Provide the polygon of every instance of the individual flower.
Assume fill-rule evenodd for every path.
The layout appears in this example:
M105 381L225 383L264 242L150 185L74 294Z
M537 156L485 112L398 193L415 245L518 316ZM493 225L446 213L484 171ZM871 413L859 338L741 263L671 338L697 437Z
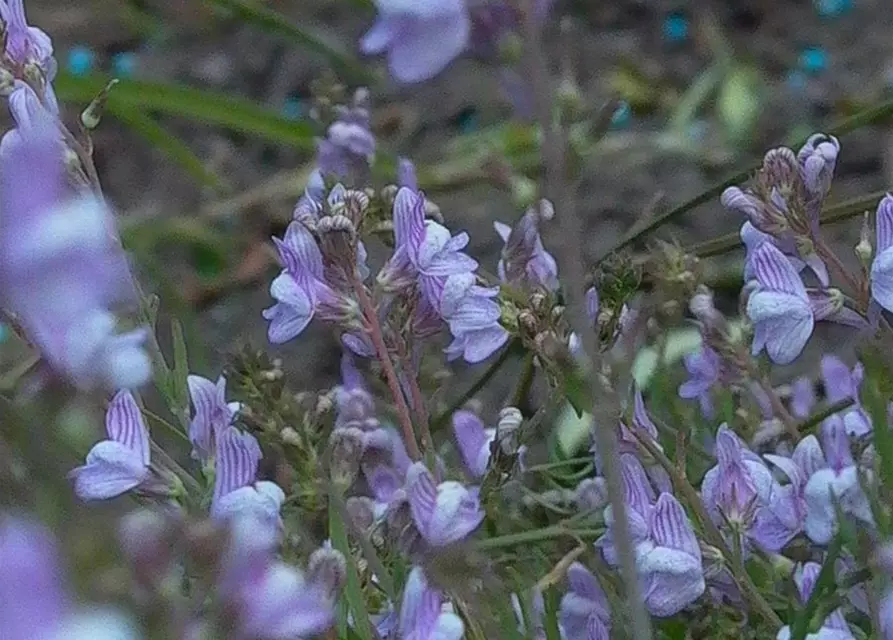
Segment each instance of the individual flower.
M250 434L241 432L234 427L229 427L221 433L217 443L214 491L211 506L211 516L218 520L228 520L246 518L254 519L272 530L277 530L281 525L280 508L285 499L285 494L277 484L269 481L255 481L259 462L262 457L261 451L256 439Z
M716 438L716 448L717 465L708 470L702 482L701 492L707 510L715 524L728 535L738 537L740 546L746 551L752 541L765 551L776 552L782 549L799 531L790 527L784 515L790 505L792 488L780 485L773 477L771 472L760 458L749 450L736 434L724 424L719 427Z
M131 621L115 611L103 609L75 609L73 600L67 591L58 549L50 533L39 524L12 516L0 516L0 564L3 568L3 578L0 582L0 627L4 640L134 640L140 637Z
M753 251L764 242L769 242L781 251L799 274L808 266L816 276L822 286L827 286L830 282L827 267L818 255L814 253L809 254L803 259L799 255L793 242L783 242L772 236L759 230L751 222L747 221L741 227L740 236L746 252L743 277L746 282L754 278L753 269L751 262Z
M875 524L869 503L861 484L860 473L852 456L849 439L843 419L838 415L833 415L825 420L822 426L822 447L825 459L823 467L813 472L809 478L804 491L806 504L805 533L815 544L828 544L836 531L838 509L847 515L871 527Z
M325 280L322 255L315 239L305 225L299 222L292 222L288 227L283 240L273 239L285 269L271 282L270 293L277 303L263 311L264 318L270 321L268 336L271 343L278 344L286 342L301 334L315 315L325 321L338 323L351 315L351 302L334 290Z
M804 419L809 417L816 402L815 388L811 379L807 377L799 377L793 381L791 385L790 404L792 414L797 418Z
M465 50L468 44L471 26L467 8L464 0L429 0L425 2L408 2L404 0L375 0L379 15L372 28L365 34L360 43L362 51L367 54L378 54L386 51L391 74L401 83L415 83L429 79L436 75Z
M51 38L42 30L27 23L24 7L24 0L3 0L0 4L0 16L4 23L6 38L6 56L16 66L15 73L18 77L28 78L31 74L30 68L36 68L42 76L40 83L43 87L43 102L52 113L59 113L58 105L52 85L57 71L57 63L53 56L53 47Z
M129 391L122 390L115 395L107 409L105 423L109 439L95 444L86 457L86 464L71 471L70 476L74 483L74 489L79 498L86 501L103 500L113 498L133 489L141 489L158 493L163 489L158 478L154 478L150 465L149 433L133 396Z
M457 444L465 466L475 479L480 479L486 472L491 454L491 444L495 439L497 430L493 428L485 429L483 422L475 413L465 410L460 410L453 414L452 422Z
M876 213L876 246L875 255L871 266L870 279L872 297L880 306L889 311L893 311L893 195L888 194L879 202Z
M147 382L151 374L151 363L142 346L147 333L142 329L118 334L118 320L112 311L123 303L136 303L136 295L127 262L115 232L112 216L106 205L91 194L74 195L66 179L55 126L42 118L11 143L0 158L0 290L3 308L10 312L53 369L80 388L135 388Z
M619 425L620 433L618 441L618 453L640 454L639 439L648 438L658 450L663 451L663 446L659 443L657 428L647 411L640 388L636 385L634 392L634 405L631 423L632 430L622 420ZM656 489L660 492L671 492L673 487L666 471L646 453L641 456L647 474Z
M842 609L837 608L826 617L818 630L806 635L807 640L855 640L855 636L851 633L844 617ZM813 591L822 566L814 562L808 562L803 564L798 564L794 572L794 580L802 603L806 604ZM791 636L791 627L787 625L778 631L777 640L788 640Z
M460 640L464 634L464 625L460 617L450 611L445 611L442 592L430 585L421 567L415 566L410 570L404 589L399 621L399 637L408 640Z
M352 184L364 178L375 155L376 147L376 140L371 130L370 116L367 104L368 89L361 89L356 92L353 106L337 105L335 112L335 120L329 125L325 138L317 140L317 152L318 172L325 177L334 177L347 180Z
M494 222L494 227L504 243L497 269L498 275L503 282L540 286L553 291L558 289L558 268L554 257L544 249L538 226L541 221L550 220L555 214L550 202L543 200L537 205L529 208L514 227L498 222Z
M792 265L779 250L769 243L763 243L756 248L751 257L751 264L757 285L747 301L747 313L755 329L752 351L755 356L765 348L770 358L778 364L788 364L800 355L812 333L815 321L810 300L801 279Z
M853 401L853 405L842 413L843 420L848 434L855 437L860 437L870 433L872 427L871 422L861 405L859 394L864 372L863 366L858 362L851 370L842 360L831 354L823 356L821 363L821 371L827 402L834 404L848 399Z
M765 454L764 458L778 468L789 479L789 484L781 488L778 498L779 507L774 512L785 527L793 531L802 531L805 522L807 507L805 492L807 483L814 473L825 466L825 460L818 439L811 434L799 441L790 457L773 454Z
M7 154L21 142L22 136L33 130L34 126L39 126L43 123L53 122L56 116L43 105L32 87L22 80L16 80L12 91L8 97L9 110L16 126L5 133L0 141L0 156ZM63 153L63 147L59 144L59 153Z
M215 383L208 379L197 375L188 375L187 385L194 413L189 426L189 439L193 446L192 457L206 462L213 456L216 442L222 432L232 424L237 413L242 407L240 402L226 402L226 379L221 375Z
M406 478L406 491L414 524L425 541L432 546L443 546L460 541L468 536L481 524L485 515L481 508L477 487L470 489L455 481L446 481L437 485L432 474L422 462L416 462L409 467Z
M683 356L683 362L690 378L681 384L678 390L678 395L684 399L698 399L702 414L708 418L712 418L715 412L711 395L712 388L720 382L721 361L719 354L707 345L703 344L698 351Z
M807 196L806 203L807 215L815 230L818 230L819 218L823 201L830 189L837 160L840 150L840 144L836 137L821 133L817 133L810 136L806 142L797 153L797 158L800 168L800 174Z
M567 575L569 586L568 592L562 597L559 610L559 620L567 640L606 640L610 639L611 621L610 610L606 595L594 575L579 562L575 562L568 568Z

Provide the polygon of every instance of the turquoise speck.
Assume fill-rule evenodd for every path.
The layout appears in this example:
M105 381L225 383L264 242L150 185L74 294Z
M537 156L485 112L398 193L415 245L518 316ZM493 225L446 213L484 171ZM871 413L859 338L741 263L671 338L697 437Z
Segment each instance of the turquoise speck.
M73 76L84 76L90 73L93 69L95 61L95 54L89 47L79 45L74 47L68 52L67 61L67 69Z
M611 129L624 129L630 125L632 114L631 109L628 103L624 101L615 111L611 119Z
M803 71L797 70L790 70L787 75L785 81L788 88L797 92L801 92L806 89L808 81L807 75Z
M665 39L670 42L676 43L681 42L687 39L689 32L689 20L683 15L678 13L674 13L667 16L663 24L663 34Z
M115 76L119 78L129 78L133 76L136 70L138 63L137 55L133 52L126 51L115 54L112 59L112 65Z
M10 335L10 331L8 325L4 323L0 323L0 343L3 343L7 341Z
M851 10L853 6L852 0L815 0L814 3L816 10L820 16L824 17L833 18L841 16Z
M807 47L800 53L800 66L803 71L811 75L816 75L824 71L827 66L827 54L824 49L817 47Z
M299 120L304 116L305 108L303 101L297 98L288 98L284 103L281 111L283 116L292 120Z

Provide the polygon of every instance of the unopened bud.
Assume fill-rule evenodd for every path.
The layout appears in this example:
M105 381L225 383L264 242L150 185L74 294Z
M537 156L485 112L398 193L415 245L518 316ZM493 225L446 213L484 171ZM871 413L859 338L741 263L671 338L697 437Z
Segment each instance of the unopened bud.
M518 315L518 321L519 327L529 335L532 336L536 334L538 329L538 323L534 314L529 310L523 310Z
M574 78L569 74L563 74L556 91L556 97L561 116L563 122L570 123L578 121L583 111L585 103L578 84Z
M790 148L784 147L779 147L768 151L764 157L762 170L766 179L770 185L781 189L790 188L800 176L800 170L796 155Z
M520 62L524 52L524 44L522 39L516 32L509 32L499 38L498 45L498 55L500 63L504 66L509 67L515 67Z
M363 496L358 497L354 496L347 499L346 504L347 511L353 525L357 529L364 532L371 528L375 520L375 507L374 502L370 498Z
M352 221L347 217L343 215L332 215L321 218L318 222L317 229L320 235L324 235L330 233L346 233L353 237L356 233L356 229Z
M363 432L355 428L333 430L330 440L331 452L331 466L330 471L332 480L335 484L346 488L353 484L359 472L359 464L364 448Z
M355 228L360 225L370 205L370 200L367 194L362 191L356 190L348 190L344 197L343 204L343 212L351 221Z
M507 455L513 455L518 452L520 433L520 427L523 421L523 416L518 408L514 407L505 407L500 411L499 420L497 427L497 438L501 451Z
M576 488L575 493L575 502L578 508L581 512L594 511L604 508L608 503L608 498L607 489L604 478L600 477L594 478L586 478L581 481Z
M425 201L425 216L437 222L442 224L444 220L440 207L437 204L426 198Z
M82 113L80 118L81 122L85 129L92 130L98 126L105 109L110 90L118 83L118 79L112 79L106 86L91 102Z
M398 191L398 186L391 184L392 185L387 185L380 190L380 196L384 203L388 205L392 205Z
M343 554L332 547L330 541L326 541L323 546L312 553L308 561L308 571L309 581L323 588L330 597L334 599L345 583L346 575L346 560Z
M539 315L543 315L546 313L548 305L548 298L543 292L536 292L531 295L529 300L531 309Z
M510 188L513 202L517 207L524 208L529 206L534 202L538 189L537 184L532 180L524 176L516 175L512 175L509 179Z
M869 217L869 213L865 212L860 233L860 239L854 249L855 254L863 264L867 265L871 260L873 253L873 249L871 241L871 230Z
M118 533L121 547L138 579L152 584L162 577L171 559L171 549L169 538L172 531L171 522L159 512L143 509L126 514L120 521Z
M295 429L291 427L284 427L280 433L280 437L283 443L294 446L300 446L301 442L301 438Z

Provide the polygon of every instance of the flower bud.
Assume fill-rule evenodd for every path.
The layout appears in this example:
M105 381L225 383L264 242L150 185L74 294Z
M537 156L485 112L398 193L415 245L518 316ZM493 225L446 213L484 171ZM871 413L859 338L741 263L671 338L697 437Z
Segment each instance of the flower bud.
M337 215L325 216L320 219L317 225L317 231L322 236L331 233L347 233L352 239L356 234L356 229L352 221L347 216L335 214Z
M346 581L346 560L343 554L331 546L331 542L327 540L322 547L313 552L308 561L308 577L311 582L323 588L329 596L334 600Z
M519 445L520 429L523 420L523 416L518 408L514 407L505 407L500 411L499 420L497 427L497 440L503 454L510 455L514 455L518 450Z
M531 295L529 300L530 308L536 313L542 317L548 310L548 297L541 292L536 292Z
M604 478L600 477L594 478L585 478L576 486L574 500L579 510L583 512L600 510L608 504L608 499L607 490Z
M359 472L359 465L363 450L363 432L355 428L333 430L330 440L331 454L331 466L330 471L332 480L335 484L346 488L353 484Z
M280 437L283 443L294 446L300 446L301 442L301 439L298 433L294 428L290 427L284 427L280 433Z
M871 241L871 230L869 213L865 212L860 232L860 239L854 249L855 254L864 265L868 265L873 255L873 249Z
M0 67L0 96L8 97L13 90L15 85L15 79L13 74L6 68Z
M361 531L366 531L372 527L375 519L375 507L374 502L369 498L364 496L354 497L347 498L346 507L349 516L354 527Z

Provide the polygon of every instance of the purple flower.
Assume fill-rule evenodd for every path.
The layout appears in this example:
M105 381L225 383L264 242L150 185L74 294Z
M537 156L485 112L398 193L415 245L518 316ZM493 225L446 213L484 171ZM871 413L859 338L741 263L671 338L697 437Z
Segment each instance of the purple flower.
M827 401L833 404L848 399L854 400L854 404L842 414L847 433L855 437L860 437L870 433L872 427L870 419L862 408L859 398L859 390L862 382L864 370L861 363L856 363L852 370L841 360L833 355L825 355L821 362L821 370Z
M816 402L816 398L814 386L812 380L807 377L800 377L793 381L791 388L791 397L790 402L792 414L796 417L802 419L809 417Z
M396 79L403 83L414 83L429 79L441 72L450 62L464 51L468 44L471 26L467 8L463 0L429 0L425 2L415 2L404 0L376 0L379 15L377 21L361 40L361 50L367 54L378 54L386 51L391 72Z
M28 66L37 66L44 78L44 103L54 113L58 113L58 105L51 83L56 78L57 64L53 56L53 45L50 37L39 28L28 25L25 13L23 0L2 0L0 4L0 16L5 24L6 38L6 54L11 62L16 65L15 74L19 77L24 77Z
M822 444L825 464L811 474L805 487L804 494L806 505L806 513L804 528L806 535L817 544L827 544L833 536L836 528L838 507L843 513L873 527L874 521L868 500L862 488L859 471L852 457L849 439L843 419L838 415L833 415L825 420L822 427Z
M701 492L706 507L715 524L727 533L739 537L742 548L746 551L750 540L768 552L779 552L798 532L786 524L785 512L790 506L792 488L780 485L761 459L750 451L735 433L724 424L719 427L716 439L717 465L707 471L702 482Z
M263 312L264 318L270 321L268 336L271 343L280 344L295 338L305 329L315 315L326 321L337 322L350 315L351 302L335 291L325 282L322 255L313 234L300 222L292 222L288 227L283 240L273 239L285 269L273 281L270 288L271 296L278 302Z
M364 88L356 93L353 106L349 107L340 105L336 108L336 119L329 127L325 138L317 140L317 152L318 170L321 176L333 176L343 179L357 181L364 177L374 159L376 148L376 140L371 130L369 110L365 103L368 93Z
M190 398L195 411L189 426L189 438L193 447L192 458L207 462L214 454L215 444L221 433L233 423L236 414L241 408L241 404L237 402L226 403L226 379L221 375L216 383L197 375L188 375L187 382Z
M779 508L774 511L781 522L790 530L799 532L803 529L805 521L807 508L805 493L807 483L809 479L816 471L825 466L825 460L818 439L811 434L804 438L798 443L790 457L772 454L765 454L765 459L782 471L789 481L789 485L782 488L778 502Z
M399 637L408 640L460 640L464 634L464 625L460 617L449 611L443 611L443 596L439 590L429 585L422 568L415 566L411 570L405 584L399 622Z
M142 347L146 334L143 329L117 334L117 319L111 310L124 303L134 303L136 296L126 260L114 230L114 222L106 205L91 195L74 196L68 185L54 125L42 119L9 144L0 159L0 293L4 308L16 316L17 321L53 369L84 390L100 386L113 389L132 388L145 384L151 374L151 362Z
M12 91L8 97L9 108L16 127L6 132L0 140L0 156L8 154L21 142L23 131L26 135L36 126L54 121L56 116L43 105L32 87L22 80L16 80ZM60 155L64 150L60 143L59 148Z
M473 478L478 479L484 475L489 463L491 452L491 444L496 437L496 428L485 429L482 421L475 413L465 410L460 410L453 414L452 423L458 447L464 463Z
M240 519L246 517L256 520L273 530L277 530L281 525L280 508L285 499L285 494L277 484L267 481L255 481L258 466L262 453L256 439L250 434L242 433L234 427L229 427L221 433L217 444L214 492L211 507L211 516L219 520Z
M543 245L538 226L541 220L550 220L554 214L551 203L544 201L537 206L529 208L514 228L500 222L494 222L494 227L504 243L497 269L500 279L504 282L529 284L533 286L541 286L553 291L558 289L558 268L554 257L546 251Z
M871 295L883 308L889 311L893 311L893 195L888 194L879 202L876 213L876 253L871 266Z
M855 640L844 618L842 609L837 608L827 616L818 630L805 636L811 640ZM814 562L808 562L804 564L798 564L794 572L794 580L802 603L805 604L809 600L821 570L821 565ZM787 625L778 632L777 640L788 640L791 636L791 629Z
M807 217L817 231L822 203L830 188L840 148L839 141L834 136L818 133L812 135L798 152L797 159L800 166L800 174L807 196Z
M594 575L579 562L575 562L568 568L567 575L570 590L562 597L559 612L559 620L567 640L606 640L610 638L611 621L610 610L606 595Z
M751 222L747 221L741 226L740 235L746 251L744 271L743 275L745 282L755 278L751 262L751 258L754 250L764 242L768 242L781 251L799 274L808 266L815 274L822 286L827 286L830 282L827 267L817 254L811 253L804 258L800 257L794 244L790 242L783 242L772 236L757 229Z
M106 430L110 439L99 442L91 449L86 458L86 464L71 471L70 475L75 485L75 492L81 500L89 501L109 499L141 486L149 480L151 474L149 434L133 395L127 391L118 391L109 405L106 415Z
M133 625L118 613L106 610L77 610L72 608L72 600L66 590L58 549L50 533L41 525L11 516L1 516L0 521L0 564L3 568L3 578L0 582L0 626L4 640L51 640L64 638L68 640L136 640L139 636Z
M771 359L778 364L789 364L801 353L812 333L815 321L811 304L805 288L795 269L783 254L771 244L764 242L755 249L750 260L757 286L747 302L747 315L753 323L755 331L752 351L755 355L766 349Z
M436 486L434 478L422 462L415 462L409 468L406 478L406 491L413 520L419 532L427 543L433 546L443 546L460 541L472 533L483 521L485 514L481 508L477 487L470 489L455 481L445 481Z
M688 380L681 384L678 390L679 396L684 399L698 398L702 414L708 418L712 418L714 414L714 408L710 390L720 381L721 363L719 354L707 345L702 345L699 351L685 355L682 360L690 376Z

